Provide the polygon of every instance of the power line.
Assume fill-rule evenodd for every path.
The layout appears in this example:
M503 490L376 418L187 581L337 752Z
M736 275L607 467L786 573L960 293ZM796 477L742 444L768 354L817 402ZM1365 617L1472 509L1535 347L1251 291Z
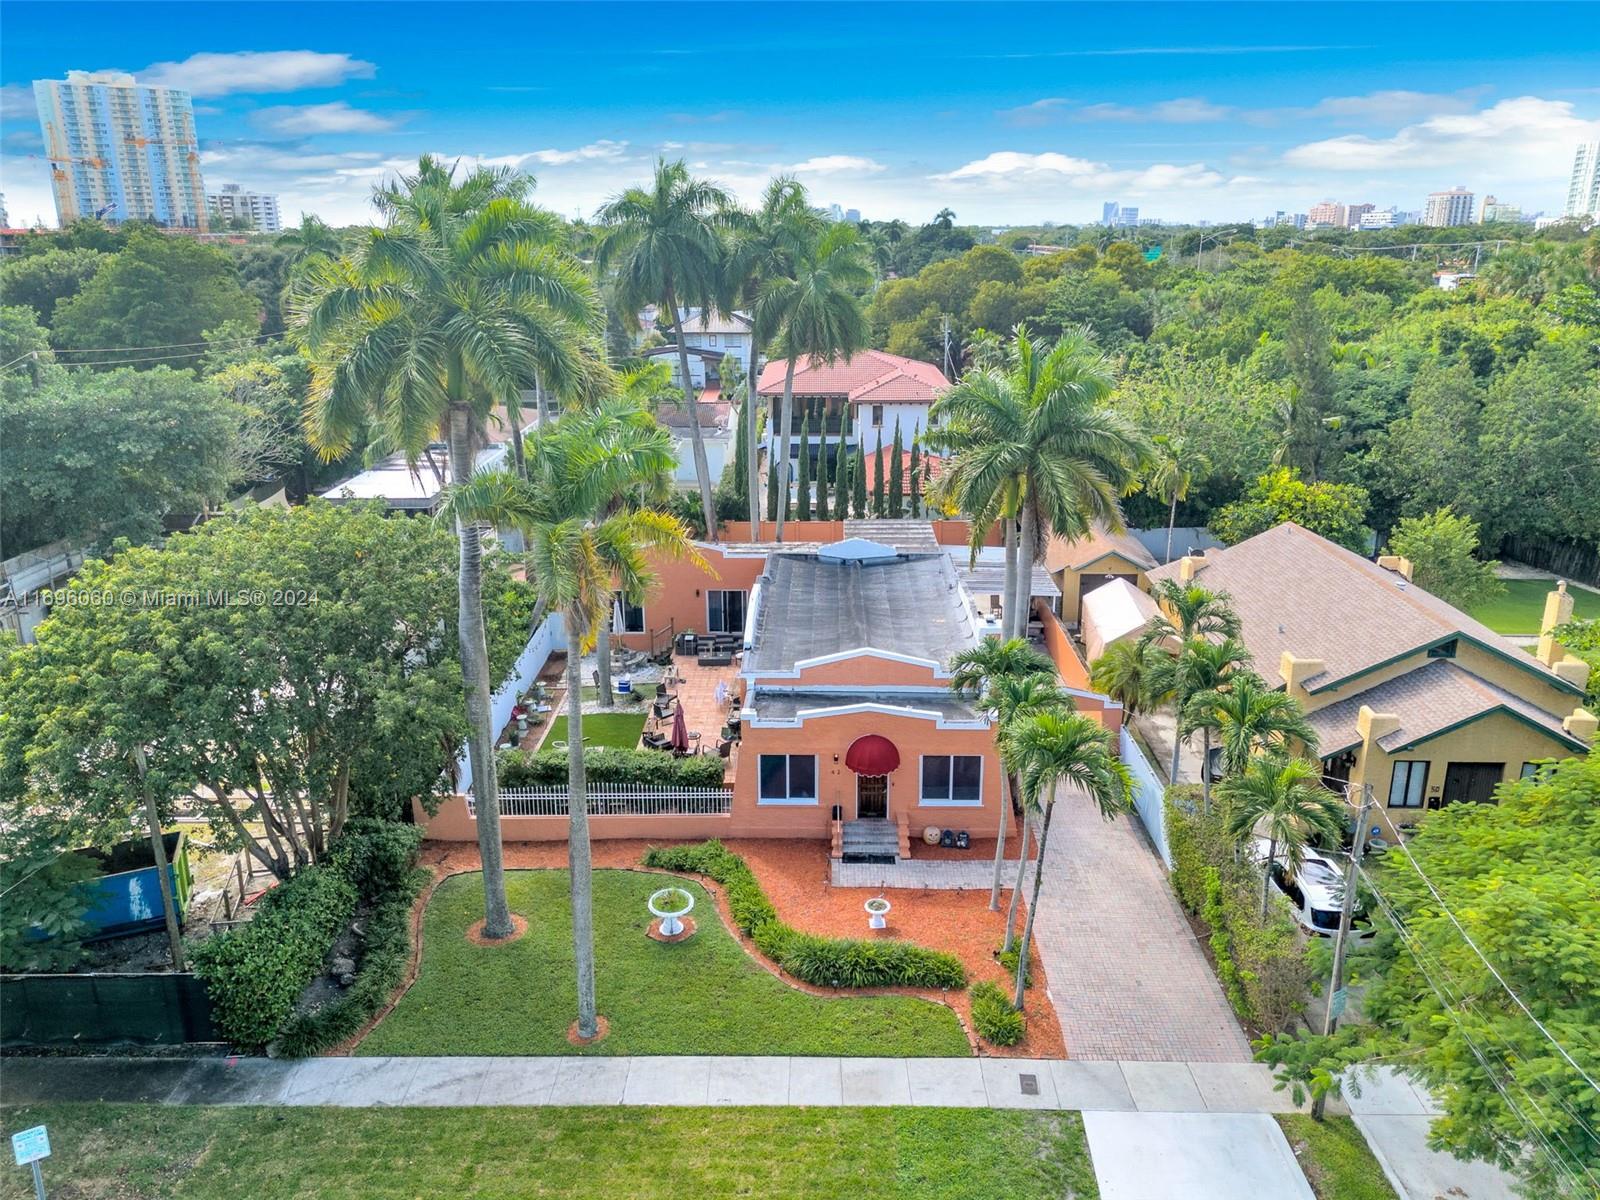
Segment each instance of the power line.
M1473 940L1461 923L1447 905L1437 889L1418 864L1403 839L1396 839L1409 864L1428 889L1444 914L1495 979L1518 1007L1592 1089L1600 1094L1600 1084L1585 1071L1516 993Z
M92 348L71 348L57 349L54 353L81 353L126 352L187 349L199 346L208 347L258 341L286 336L283 332L248 335L231 338L149 346L135 346Z
M137 364L153 364L204 357L216 351L235 351L249 348L253 345L254 339L241 345L227 342L208 343L208 349L181 353L149 355L119 359L107 360L100 359L65 362L58 365L70 367L85 366L111 366ZM28 358L36 358L38 352L31 352L0 368L3 372ZM111 351L80 351L80 353L105 352ZM281 337L281 335L263 335L269 337Z
M1427 984L1437 997L1456 1030L1512 1113L1539 1141L1557 1172L1572 1181L1581 1183L1558 1153L1542 1129L1524 1113L1496 1074L1482 1048L1473 1038L1452 1007L1470 1007L1472 1003L1464 991L1458 998L1435 979L1434 970L1442 977L1449 977L1441 961L1432 959L1419 938L1406 924L1390 902L1376 887L1370 875L1363 870L1361 875L1408 950ZM1551 1131L1573 1161L1593 1183L1597 1180L1583 1159L1566 1140L1558 1126L1552 1124ZM1525 1083L1517 1081L1508 1054L1501 1052L1501 1061L1507 1072L1521 1087L1525 1099L1546 1122L1550 1120ZM1592 1138L1595 1133L1559 1095L1541 1083L1549 1097L1555 1100ZM1483 1021L1486 1031L1508 1050L1512 1048L1497 1035L1481 1011L1471 1008L1472 1013Z

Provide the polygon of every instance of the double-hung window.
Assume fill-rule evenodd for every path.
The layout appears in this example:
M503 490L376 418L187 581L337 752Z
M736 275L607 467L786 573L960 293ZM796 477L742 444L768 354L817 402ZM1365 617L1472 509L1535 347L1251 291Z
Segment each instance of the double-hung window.
M758 773L758 803L775 805L788 804L798 805L815 804L817 800L817 758L813 755L778 755L764 754L759 756Z
M1388 804L1389 808L1419 808L1423 806L1429 766L1428 760L1399 760L1394 762Z
M931 806L980 806L982 801L983 758L976 755L925 755L921 761L921 804Z

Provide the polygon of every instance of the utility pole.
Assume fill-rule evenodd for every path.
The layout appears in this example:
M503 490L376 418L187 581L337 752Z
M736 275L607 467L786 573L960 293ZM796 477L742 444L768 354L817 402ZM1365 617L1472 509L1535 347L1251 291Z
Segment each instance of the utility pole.
M944 373L947 379L951 378L952 371L950 339L950 318L948 314L942 314L943 365Z
M1343 977L1346 952L1353 916L1357 877L1365 846L1367 813L1372 801L1372 785L1362 784L1362 794L1351 851L1346 868L1339 925L1336 934L1333 963L1322 1032L1325 1037L1336 1031L1338 1019L1344 1008L1345 1000ZM1312 1114L1315 1119L1322 1120L1326 1096L1320 1095L1314 1100Z

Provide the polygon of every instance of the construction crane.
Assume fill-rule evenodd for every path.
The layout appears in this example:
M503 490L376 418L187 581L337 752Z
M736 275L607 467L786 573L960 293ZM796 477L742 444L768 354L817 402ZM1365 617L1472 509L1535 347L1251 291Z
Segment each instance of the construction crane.
M59 182L64 182L67 178L66 171L56 164L69 163L85 165L97 170L104 170L108 165L105 159L94 157L83 157L59 156L30 154L28 157L35 159L42 158L49 162L53 178Z

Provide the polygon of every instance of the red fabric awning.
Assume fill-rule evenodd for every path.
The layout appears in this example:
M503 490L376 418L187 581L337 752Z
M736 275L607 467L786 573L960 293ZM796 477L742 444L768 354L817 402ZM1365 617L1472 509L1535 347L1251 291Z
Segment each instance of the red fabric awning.
M880 735L866 735L856 739L849 748L845 757L845 765L857 774L869 776L886 775L898 768L900 761L898 750L892 742Z

